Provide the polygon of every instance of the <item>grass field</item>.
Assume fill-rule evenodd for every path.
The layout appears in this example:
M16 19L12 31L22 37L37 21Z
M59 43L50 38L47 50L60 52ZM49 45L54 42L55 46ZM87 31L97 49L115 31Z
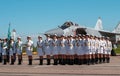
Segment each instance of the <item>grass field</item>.
M116 53L116 54L120 54L120 47L119 47L115 49L114 49Z

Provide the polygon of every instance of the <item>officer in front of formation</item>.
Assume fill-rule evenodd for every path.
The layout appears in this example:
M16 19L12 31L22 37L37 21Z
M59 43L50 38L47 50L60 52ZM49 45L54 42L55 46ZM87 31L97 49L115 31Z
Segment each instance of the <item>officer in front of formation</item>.
M31 36L27 36L26 49L26 50L28 57L29 64L27 65L32 65L32 56L33 46L33 42L31 38Z

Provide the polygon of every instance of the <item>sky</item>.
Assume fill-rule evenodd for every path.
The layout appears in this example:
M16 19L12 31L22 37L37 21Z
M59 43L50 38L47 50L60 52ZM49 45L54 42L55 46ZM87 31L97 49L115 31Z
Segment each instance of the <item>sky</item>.
M99 17L101 17L103 23L103 27L105 31L106 30L112 31L120 21L120 4L119 6L120 0L0 0L0 37L8 36L7 35L9 23L11 24L11 29L16 29L17 34L27 34L31 35L33 34L44 33L44 32L57 27L61 25L66 21L71 21L80 25L82 25L88 27L94 28L95 25L98 18Z

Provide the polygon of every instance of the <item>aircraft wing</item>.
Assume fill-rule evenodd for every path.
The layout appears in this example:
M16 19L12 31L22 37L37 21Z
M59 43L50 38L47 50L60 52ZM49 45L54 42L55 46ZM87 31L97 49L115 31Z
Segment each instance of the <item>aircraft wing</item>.
M57 28L50 30L44 33L47 34L51 35L58 34L56 35L60 36L64 34L64 31L60 28Z
M100 31L99 31L102 36L113 37L117 36L115 35L120 35L120 33L116 33L107 31L102 30Z

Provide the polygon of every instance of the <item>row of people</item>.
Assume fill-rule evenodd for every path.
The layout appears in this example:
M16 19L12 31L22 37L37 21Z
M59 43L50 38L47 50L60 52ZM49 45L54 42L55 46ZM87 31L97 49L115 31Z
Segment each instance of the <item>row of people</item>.
M112 48L112 44L109 38L99 37L94 36L90 35L78 35L74 37L72 36L66 36L68 37L61 35L63 36L59 37L56 35L50 37L50 35L46 35L46 40L43 40L41 36L38 36L37 46L37 50L39 58L40 63L38 64L43 65L43 56L46 55L47 61L47 65L50 65L51 61L51 54L53 57L54 61L54 65L61 64L63 65L68 64L72 65L75 64L80 64L80 65L84 63L85 64L92 64L97 63L108 62L109 64L110 59L110 55ZM7 49L8 47L6 39L5 38L2 44L1 51L2 49L1 54L2 55L4 62L5 65L6 63L7 55L7 51L9 51L11 59L11 64L14 64L15 58L16 56L13 54L17 53L18 57L18 64L21 64L22 58L22 42L20 37L18 37L17 42L14 42L12 38L10 41L10 44L9 49ZM32 65L32 60L33 42L30 36L27 37L27 42L25 44L26 48L26 52L28 56L29 65Z

